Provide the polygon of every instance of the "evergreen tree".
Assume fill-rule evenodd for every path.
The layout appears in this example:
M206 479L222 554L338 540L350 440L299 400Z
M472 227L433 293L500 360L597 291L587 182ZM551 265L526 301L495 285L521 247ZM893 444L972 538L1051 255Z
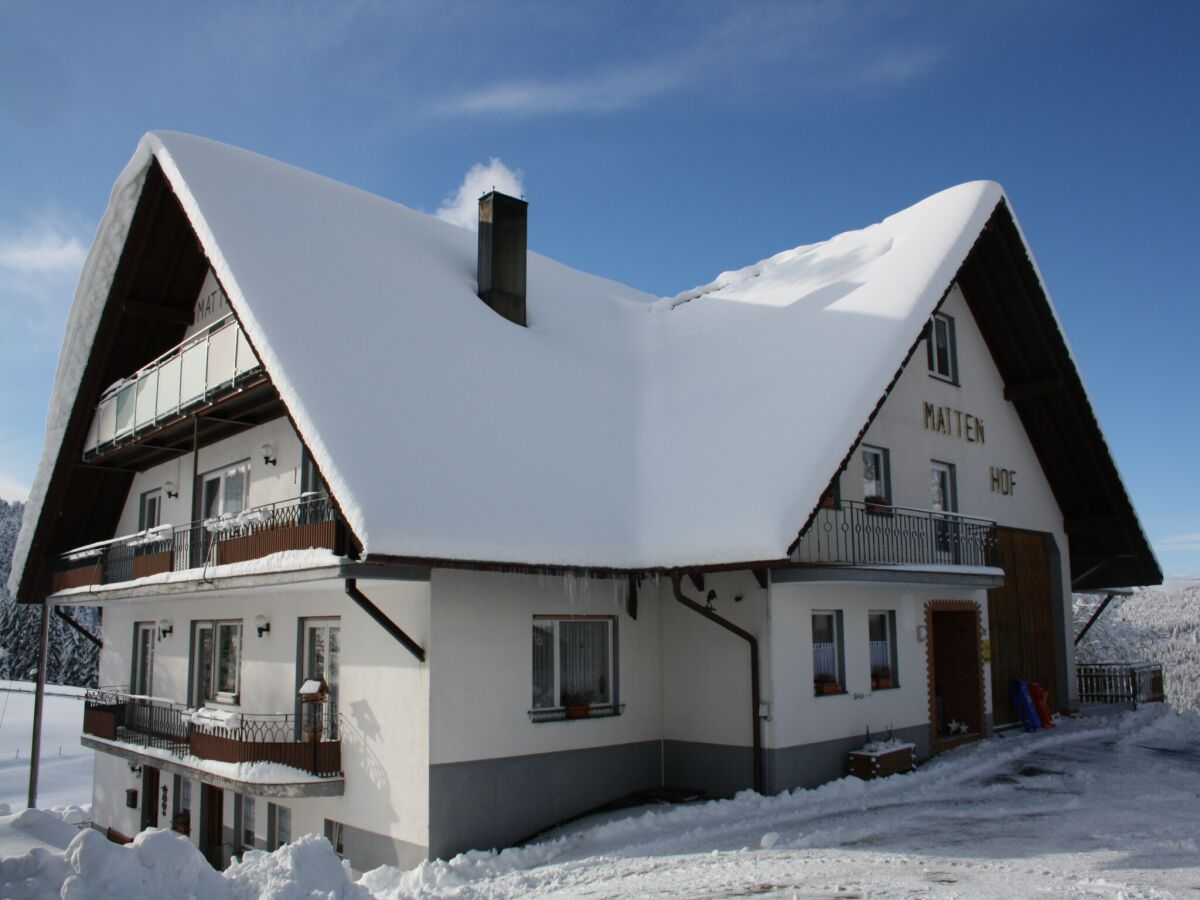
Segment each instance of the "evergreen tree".
M7 584L17 537L25 504L0 500L0 679L29 680L36 676L41 607L30 604L17 604L9 592ZM95 686L99 649L80 635L65 622L52 614L49 622L47 672L48 683L82 686ZM101 619L96 608L76 607L68 611L82 627L99 636Z

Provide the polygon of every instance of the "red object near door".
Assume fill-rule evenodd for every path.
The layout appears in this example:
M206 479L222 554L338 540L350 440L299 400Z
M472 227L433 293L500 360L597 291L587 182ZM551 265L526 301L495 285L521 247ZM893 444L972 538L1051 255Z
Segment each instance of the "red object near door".
M1056 728L1053 718L1053 714L1048 702L1048 692L1037 683L1029 683L1029 692L1041 724L1043 728Z

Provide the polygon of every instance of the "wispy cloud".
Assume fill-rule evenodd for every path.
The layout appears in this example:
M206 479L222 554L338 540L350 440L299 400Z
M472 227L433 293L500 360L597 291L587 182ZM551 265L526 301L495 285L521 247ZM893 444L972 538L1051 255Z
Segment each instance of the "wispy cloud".
M440 113L452 115L506 114L527 116L621 111L650 103L659 97L688 90L704 90L713 95L728 92L780 98L900 87L925 74L945 57L944 50L931 39L902 27L903 9L880 3L850 10L839 4L745 4L715 20L698 12L661 30L670 35L658 49L633 60L615 53L580 72L567 75L536 75L497 82L453 94L439 106Z
M478 221L478 200L483 194L494 189L506 194L519 197L524 194L523 175L520 170L512 170L499 159L492 157L487 164L477 163L468 170L456 191L445 199L435 214L440 219L465 228L476 229Z
M68 233L48 223L40 223L29 226L14 234L0 236L0 268L23 275L41 275L52 276L77 273L87 254L87 246L77 234Z
M23 502L27 500L29 491L29 485L21 480L11 477L0 471L0 499L12 502Z
M1189 532L1166 537L1154 542L1155 549L1163 552L1180 551L1195 551L1200 550L1200 532Z
M662 63L603 70L585 76L560 80L549 79L512 81L465 93L453 99L443 107L443 111L455 113L505 113L523 115L537 115L576 112L607 112L629 108L671 91L687 83L693 74L685 68Z

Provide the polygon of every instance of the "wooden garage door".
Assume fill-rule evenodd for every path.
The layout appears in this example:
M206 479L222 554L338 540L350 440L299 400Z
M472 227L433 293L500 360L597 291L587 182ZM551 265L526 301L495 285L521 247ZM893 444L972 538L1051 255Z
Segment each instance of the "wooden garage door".
M1049 691L1052 709L1057 707L1055 667L1055 639L1052 610L1052 576L1047 537L1044 533L1004 528L998 528L998 564L1005 570L1005 585L1001 588L990 590L988 596L988 614L991 661L994 724L999 725L1018 721L1009 698L1009 681L1016 676L1039 684Z

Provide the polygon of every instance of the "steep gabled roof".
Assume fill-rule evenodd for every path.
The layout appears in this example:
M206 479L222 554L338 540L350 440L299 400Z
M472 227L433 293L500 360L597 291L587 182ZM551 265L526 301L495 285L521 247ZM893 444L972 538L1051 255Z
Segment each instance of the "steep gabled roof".
M13 568L21 572L81 373L145 173L156 161L179 200L235 311L367 555L611 568L675 567L782 558L994 213L1007 206L999 185L978 181L949 189L863 230L790 250L673 298L657 298L529 253L527 329L501 318L475 297L475 234L360 190L239 149L172 132L146 135L118 181L85 268L70 316L47 426L46 444Z

